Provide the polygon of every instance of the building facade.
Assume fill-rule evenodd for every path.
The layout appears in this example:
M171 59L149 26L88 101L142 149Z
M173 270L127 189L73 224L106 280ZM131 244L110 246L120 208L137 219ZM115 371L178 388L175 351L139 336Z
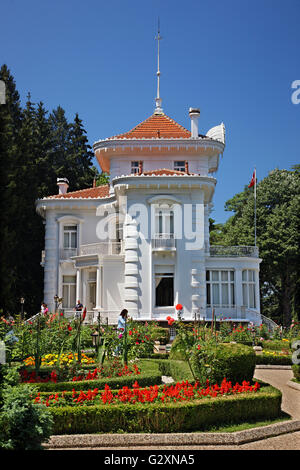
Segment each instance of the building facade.
M176 304L181 303L183 319L189 321L199 318L210 321L213 313L218 318L229 318L236 322L261 323L259 289L259 259L257 247L232 247L210 246L209 233L209 216L212 206L219 160L225 149L225 126L221 124L211 129L203 136L198 130L199 110L190 108L191 129L187 130L165 114L161 107L161 99L157 98L154 114L129 131L95 143L93 149L102 171L109 173L109 184L69 193L67 179L58 179L59 192L55 195L37 200L37 211L45 220L45 248L42 259L44 270L44 300L53 312L55 295L62 298L62 307L66 316L71 315L78 298L87 308L87 320L93 322L99 313L104 321L114 324L121 310L127 308L131 317L141 321L164 321L168 315L177 318Z

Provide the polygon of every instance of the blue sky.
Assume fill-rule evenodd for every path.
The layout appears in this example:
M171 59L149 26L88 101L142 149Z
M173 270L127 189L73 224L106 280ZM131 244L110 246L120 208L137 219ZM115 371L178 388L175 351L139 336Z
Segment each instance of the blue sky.
M217 175L213 217L219 222L224 222L230 214L224 211L224 203L249 183L255 165L259 181L275 167L288 169L299 161L299 140L300 106L291 103L292 81L300 79L299 58L300 30L299 26L300 0L200 0L181 1L173 0L96 0L26 0L11 0L2 3L0 37L1 50L0 63L6 63L14 76L24 105L29 90L34 102L43 101L49 111L61 104L71 121L77 111L83 121L91 145L97 140L128 130L152 114L156 89L156 35L158 15L161 23L161 95L165 113L189 129L190 125L188 110L190 106L200 108L199 132L203 133L223 121L226 127L226 148Z

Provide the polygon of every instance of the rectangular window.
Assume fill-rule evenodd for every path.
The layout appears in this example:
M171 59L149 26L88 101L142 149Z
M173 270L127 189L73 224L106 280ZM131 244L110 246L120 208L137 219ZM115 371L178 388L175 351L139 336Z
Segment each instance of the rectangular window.
M172 239L173 235L174 237L174 214L173 210L166 209L162 209L155 212L155 230L156 236L161 237L165 236L167 239L170 235Z
M185 172L185 161L174 161L174 170L178 171L182 171Z
M65 308L74 308L76 304L76 276L72 276L66 275L64 276L63 277L63 300L62 307Z
M132 161L131 164L131 174L137 174L139 171L139 161Z
M207 306L212 307L231 307L235 305L235 299L234 276L234 270L206 270L206 284Z
M243 270L242 275L242 283L243 301L243 305L248 308L252 308L255 309L256 307L256 296L255 292L256 288L255 271L253 270Z
M159 307L174 306L174 273L156 273L155 276L155 306Z
M67 225L69 226L64 226L64 239L63 237L64 243L64 249L76 249L77 247L77 225Z

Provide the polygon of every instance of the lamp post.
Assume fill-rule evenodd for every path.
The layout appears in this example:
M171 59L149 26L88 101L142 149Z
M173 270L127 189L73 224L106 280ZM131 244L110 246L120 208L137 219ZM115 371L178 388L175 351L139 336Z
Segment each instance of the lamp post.
M24 312L24 308L25 298L23 297L20 298L21 310L21 320L23 320Z
M99 333L96 331L91 334L92 338L92 343L93 345L96 349L97 352L98 340Z

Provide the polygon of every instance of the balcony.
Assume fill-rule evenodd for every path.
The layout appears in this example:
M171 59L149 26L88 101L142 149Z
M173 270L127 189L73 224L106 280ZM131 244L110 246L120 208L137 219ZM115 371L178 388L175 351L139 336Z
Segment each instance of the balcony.
M155 234L153 239L152 240L152 250L155 251L175 251L176 249L176 242L174 236L174 234L167 234L164 233L160 234Z
M59 252L59 256L60 260L67 260L74 256L75 256L79 253L78 252L77 248L60 248Z
M210 246L209 251L209 256L214 257L247 257L258 258L259 255L259 251L257 246L224 246L216 245L214 246Z
M89 255L98 255L102 256L109 255L119 255L123 253L123 246L122 242L102 242L100 243L88 244L80 246L79 254L80 256Z

